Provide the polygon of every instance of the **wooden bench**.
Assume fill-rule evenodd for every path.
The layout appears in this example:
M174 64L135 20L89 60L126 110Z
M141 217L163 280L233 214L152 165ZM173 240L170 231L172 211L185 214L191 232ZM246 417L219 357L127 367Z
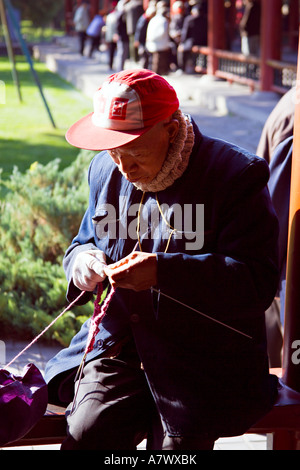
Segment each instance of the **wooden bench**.
M284 386L279 389L278 398L272 410L257 423L248 430L248 433L259 434L266 434L268 437L267 441L269 450L300 450L300 393L294 391ZM66 435L66 430L65 409L51 405L50 404L45 415L26 436L19 440L6 446L7 447L32 446L55 444L60 444L64 439ZM270 371L281 378L281 369L272 370Z
M44 416L24 437L19 440L2 447L14 447L33 446L55 444L60 444L65 439L66 433L66 429L65 408L58 407L54 405L49 404Z
M300 450L300 394L281 383L282 386L279 389L278 397L274 406L271 411L267 414L258 422L249 429L247 433L262 434L267 434L268 437L267 444L269 450ZM280 380L282 373L282 369L271 369L270 372L277 375Z

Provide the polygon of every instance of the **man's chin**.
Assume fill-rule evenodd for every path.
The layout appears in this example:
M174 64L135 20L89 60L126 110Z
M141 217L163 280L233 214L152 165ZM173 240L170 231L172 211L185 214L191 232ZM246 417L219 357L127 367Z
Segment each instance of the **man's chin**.
M119 169L120 172L126 180L132 184L138 189L142 190L143 191L147 191L147 188L149 184L153 180L148 176L137 178L131 178Z

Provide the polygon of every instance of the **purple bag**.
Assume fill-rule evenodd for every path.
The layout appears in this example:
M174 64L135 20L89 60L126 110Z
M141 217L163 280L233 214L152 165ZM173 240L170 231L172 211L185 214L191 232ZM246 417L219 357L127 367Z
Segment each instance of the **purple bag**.
M16 376L4 369L0 369L0 446L4 446L21 438L42 418L46 410L48 401L48 392L46 383L37 367L33 364L28 364L24 369L22 376Z

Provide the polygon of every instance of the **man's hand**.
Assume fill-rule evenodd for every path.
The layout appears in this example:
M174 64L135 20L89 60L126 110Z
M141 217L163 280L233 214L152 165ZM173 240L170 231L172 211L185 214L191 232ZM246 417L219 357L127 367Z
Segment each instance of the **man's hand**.
M157 263L156 254L140 252L134 252L129 255L118 262L105 267L105 271L113 287L117 287L131 289L137 291L149 289L157 283Z
M79 289L85 291L93 291L98 283L102 282L106 277L104 269L106 266L106 257L104 253L100 250L87 250L89 251L82 252L78 254L75 260L73 268L72 277L74 285Z

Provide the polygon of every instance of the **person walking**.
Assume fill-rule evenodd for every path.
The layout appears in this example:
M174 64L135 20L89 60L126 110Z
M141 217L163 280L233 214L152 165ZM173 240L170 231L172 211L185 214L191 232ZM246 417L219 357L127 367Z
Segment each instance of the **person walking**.
M92 58L94 53L94 51L98 51L99 49L100 44L101 40L102 29L105 24L102 14L103 13L99 10L98 14L95 15L95 16L89 25L87 30L87 34L90 39L90 44L89 57Z

